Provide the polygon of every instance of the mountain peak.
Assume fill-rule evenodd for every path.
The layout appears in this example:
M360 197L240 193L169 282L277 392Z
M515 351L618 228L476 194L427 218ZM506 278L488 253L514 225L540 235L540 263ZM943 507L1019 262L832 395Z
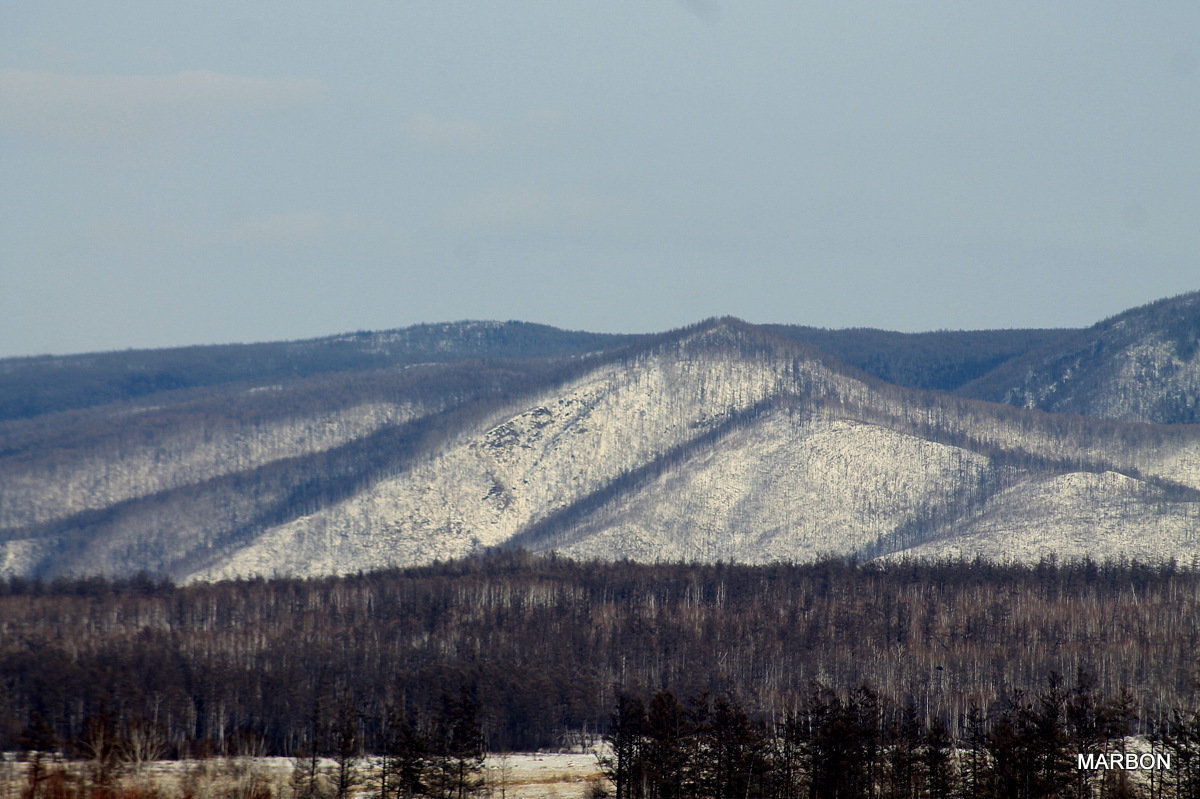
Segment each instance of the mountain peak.
M515 322L452 323L273 345L117 354L13 379L14 393L58 373L71 398L94 397L107 385L119 399L69 412L0 421L0 574L130 573L142 570L191 579L252 574L322 574L432 561L494 546L522 546L590 557L745 561L804 560L833 553L867 558L909 553L1054 553L1191 559L1200 498L1200 426L1128 424L968 400L873 378L811 346L826 341L859 364L916 363L913 373L998 359L995 375L1016 374L1026 395L1119 418L1129 404L1161 408L1166 389L1194 409L1198 293L1129 311L1088 330L991 336L985 333L907 335L759 326L729 315L642 337L580 333Z

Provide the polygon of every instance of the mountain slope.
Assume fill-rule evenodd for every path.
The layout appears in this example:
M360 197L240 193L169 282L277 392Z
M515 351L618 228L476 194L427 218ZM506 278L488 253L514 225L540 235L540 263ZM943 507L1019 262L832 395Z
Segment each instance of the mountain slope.
M185 407L151 408L130 415L120 406L72 413L51 447L22 449L21 454L0 460L0 510L6 523L0 537L10 543L0 551L0 567L15 572L129 572L141 569L174 574L205 553L219 553L270 526L351 495L397 469L478 416L587 367L587 359L554 365L541 362L431 365L307 381L270 391L250 389L204 397Z
M252 574L326 574L426 562L489 547L521 547L608 558L768 561L854 553L866 559L908 553L953 553L1024 557L1050 552L1193 558L1200 503L1200 426L1167 426L1084 418L908 389L869 376L778 332L730 319L719 319L596 352L549 359L464 360L332 373L248 386L242 383L156 395L156 406L130 401L0 423L0 574L131 573L143 569L185 580Z
M262 571L277 564L289 573L363 568L366 563L408 563L463 554L476 547L501 544L532 523L598 491L613 480L715 424L779 392L787 376L775 370L762 354L734 358L721 356L744 338L745 325L726 320L670 334L652 345L599 365L580 377L460 432L446 447L356 497L266 532L257 542L234 555L216 574ZM816 380L832 380L835 374L813 359L801 367Z
M1009 361L957 390L960 395L1049 411L1074 413L1103 418L1171 424L1200 422L1200 292L1194 292L1132 309Z
M1170 492L1125 475L1112 472L1063 474L1024 482L997 494L982 513L956 528L951 535L938 536L909 549L904 554L919 557L983 557L993 559L1033 561L1050 556L1066 559L1096 558L1097 553L1118 553L1122 556L1150 562L1171 556L1185 565L1200 565L1200 502L1172 497Z
M1064 329L941 331L908 333L862 328L832 330L792 325L765 325L766 329L801 342L877 378L904 387L936 391L951 392L972 381L980 378L1013 359L1069 338L1079 331Z
M1200 431L1139 427L1024 412L915 392L856 377L815 352L735 321L721 320L602 367L534 399L519 411L457 435L445 448L355 497L273 528L224 560L194 574L206 578L273 571L304 574L349 571L387 563L404 564L465 554L482 546L513 545L609 558L765 561L857 552L869 557L902 551L950 534L988 512L1004 492L1069 475L1122 474L1137 487L1132 493L1157 503L1146 519L1193 514L1200 498L1200 474L1179 465L1200 453ZM1026 539L1047 522L1046 514L1007 514L1013 537ZM1190 545L1160 541L1158 556L1184 558ZM1127 551L1112 541L1111 555Z

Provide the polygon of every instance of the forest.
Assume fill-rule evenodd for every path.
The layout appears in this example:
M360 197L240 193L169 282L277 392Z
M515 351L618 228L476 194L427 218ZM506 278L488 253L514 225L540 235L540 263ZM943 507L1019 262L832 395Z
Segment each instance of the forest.
M451 363L477 359L542 359L615 348L635 340L638 336L570 331L525 322L481 323L423 324L392 331L363 331L303 341L198 346L71 355L0 359L0 421L155 396L157 400L187 389L215 389L233 384L282 381L356 371L368 375L371 370L421 363Z
M865 563L835 559L805 565L657 564L583 562L508 550L424 567L315 579L253 579L181 586L145 577L36 580L13 578L0 584L0 750L19 750L35 731L67 750L103 720L117 737L151 729L164 757L246 752L291 756L334 746L325 730L343 707L350 709L357 748L378 754L388 748L390 718L401 711L416 729L439 716L449 699L470 698L487 751L519 751L574 746L623 733L622 713L644 703L643 735L650 735L656 703L673 702L696 736L720 713L744 714L760 747L798 747L804 786L819 778L814 754L823 724L844 725L868 702L880 759L893 750L902 727L910 742L945 735L955 747L1014 735L1023 740L1051 722L1067 725L1069 701L1084 702L1110 724L1109 739L1136 734L1166 744L1196 735L1200 639L1200 573L1174 564L1054 562L1022 566L980 561ZM644 775L645 796L708 795L672 792ZM838 787L813 794L759 793L751 795L869 796ZM1064 725L1055 735L1083 735Z
M524 322L427 324L391 331L362 331L306 341L201 346L74 355L0 359L0 421L29 418L44 414L195 389L213 390L241 382L285 381L355 371L360 372L420 363L447 363L478 359L527 360L553 358L614 350L648 337L563 330ZM831 330L791 325L769 325L767 329L827 353L867 373L902 386L948 392L1007 361L1076 332L1068 330L943 331L915 334L863 329Z
M639 696L620 694L605 738L610 747L603 763L617 799L776 797L899 797L1029 799L1036 797L1192 797L1200 795L1200 727L1195 716L1174 716L1168 726L1149 735L1143 748L1135 753L1128 738L1135 721L1127 695L1105 700L1096 696L1094 679L1081 670L1072 685L1053 671L1037 693L1015 692L987 713L973 706L962 730L951 730L939 715L926 722L911 700L899 705L866 685L842 692L815 685L796 707L771 720L755 719L735 700L703 694L682 703L671 691L657 691L647 702ZM1106 763L1115 758L1145 765L1136 777L1125 769L1087 767L1107 752Z
M764 325L766 329L808 345L872 376L899 386L932 391L951 392L1022 356L1065 341L1080 332L1069 329L942 331L903 333L873 329L855 329L833 330L793 325Z

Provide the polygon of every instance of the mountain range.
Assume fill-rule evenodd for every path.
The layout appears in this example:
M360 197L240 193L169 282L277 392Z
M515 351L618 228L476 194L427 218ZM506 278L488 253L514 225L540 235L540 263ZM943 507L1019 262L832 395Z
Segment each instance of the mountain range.
M125 575L143 571L185 581L256 575L321 575L431 562L496 546L608 559L767 562L822 557L982 556L1001 559L1116 557L1195 562L1200 547L1200 292L1137 307L1085 329L950 331L910 334L864 329L836 330L713 319L666 333L632 336L567 331L520 322L462 322L289 342L0 360L0 576Z

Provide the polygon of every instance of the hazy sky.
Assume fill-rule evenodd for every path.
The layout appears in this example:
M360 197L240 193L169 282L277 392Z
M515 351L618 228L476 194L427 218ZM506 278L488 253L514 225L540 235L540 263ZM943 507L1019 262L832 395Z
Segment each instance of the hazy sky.
M41 0L0 5L0 355L279 339L470 318L519 319L601 331L656 331L727 313L753 321L902 329L1080 326L1149 300L1200 288L1200 2L923 2L647 0L509 2L60 2Z

